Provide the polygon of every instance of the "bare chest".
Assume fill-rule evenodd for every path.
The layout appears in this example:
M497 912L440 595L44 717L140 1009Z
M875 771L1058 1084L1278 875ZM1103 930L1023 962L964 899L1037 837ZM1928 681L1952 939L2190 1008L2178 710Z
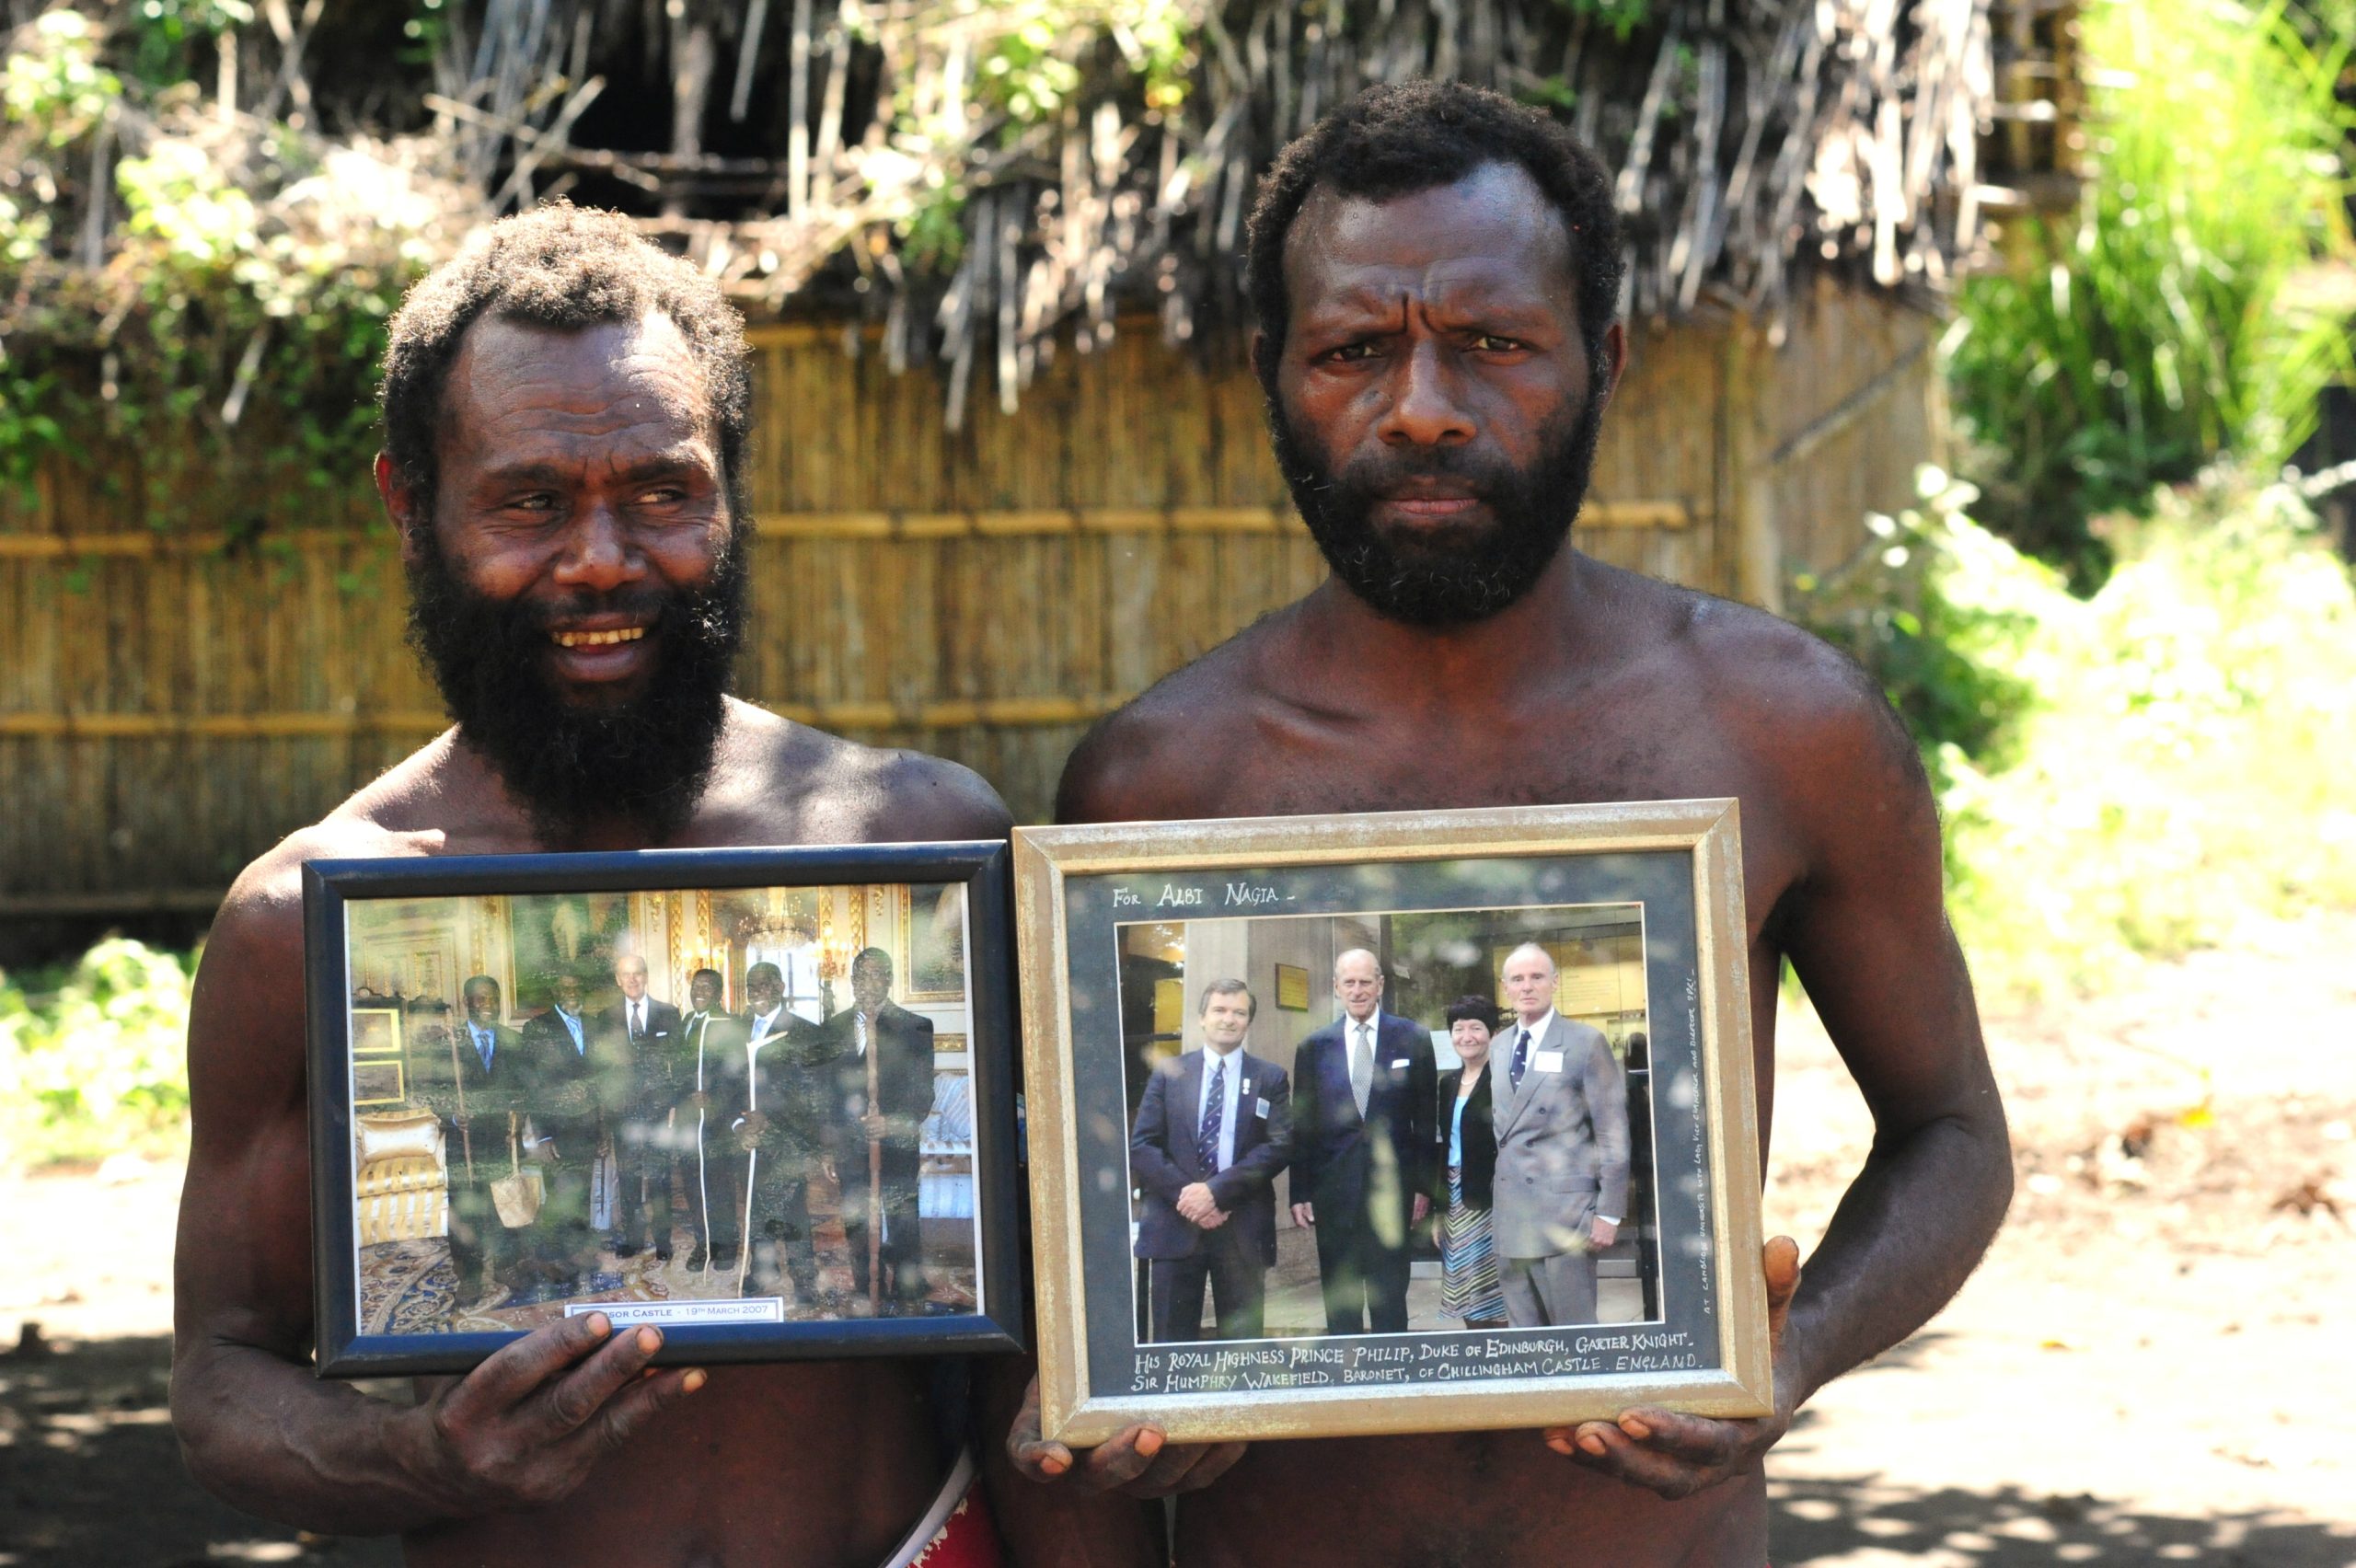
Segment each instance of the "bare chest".
M1805 868L1768 771L1698 708L1657 700L1632 699L1528 711L1510 717L1472 712L1321 719L1271 707L1224 741L1203 735L1185 772L1195 788L1159 795L1160 814L1221 818L1733 797L1740 801L1747 894L1753 937Z

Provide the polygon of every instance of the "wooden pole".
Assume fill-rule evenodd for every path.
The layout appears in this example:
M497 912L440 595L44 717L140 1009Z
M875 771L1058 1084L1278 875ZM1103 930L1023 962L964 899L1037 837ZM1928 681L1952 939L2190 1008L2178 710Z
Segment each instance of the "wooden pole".
M456 1033L452 1032L450 1038L454 1087L456 1096L456 1118L460 1132L468 1181L470 1186L475 1179L468 1120L463 1087L463 1078L458 1055L458 1047Z
M882 1191L882 1139L872 1130L869 1134L869 1209L868 1247L870 1265L869 1298L872 1315L879 1314L881 1295L880 1262L883 1219ZM862 1014L860 1020L868 1037L866 1054L867 1085L866 1111L870 1119L879 1116L879 1076L877 1059L881 1038Z

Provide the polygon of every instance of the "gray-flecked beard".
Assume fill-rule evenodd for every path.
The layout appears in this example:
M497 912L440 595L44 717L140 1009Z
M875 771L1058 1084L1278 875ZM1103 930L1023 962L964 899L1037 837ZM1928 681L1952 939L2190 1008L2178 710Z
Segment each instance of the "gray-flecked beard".
M651 843L663 843L687 822L710 776L725 719L725 698L742 633L745 571L742 539L733 536L706 587L684 592L637 587L612 594L577 594L560 601L500 600L483 596L462 581L441 551L429 524L407 573L410 594L409 636L434 680L463 743L490 765L530 817L537 835L553 848L572 847L596 824L626 824ZM569 699L546 673L552 624L613 613L649 622L658 655L650 677L637 696L609 705L583 706Z
M1324 467L1271 395L1266 409L1276 457L1300 513L1336 578L1389 619L1424 627L1465 625L1498 613L1528 592L1563 547L1586 495L1600 427L1603 400L1592 399L1574 417L1559 417L1541 432L1539 456L1528 469L1516 469L1458 447L1386 448L1377 456L1357 458L1335 472ZM1486 504L1495 522L1483 527L1434 530L1426 541L1389 536L1370 521L1375 505L1412 478L1442 478L1463 483Z

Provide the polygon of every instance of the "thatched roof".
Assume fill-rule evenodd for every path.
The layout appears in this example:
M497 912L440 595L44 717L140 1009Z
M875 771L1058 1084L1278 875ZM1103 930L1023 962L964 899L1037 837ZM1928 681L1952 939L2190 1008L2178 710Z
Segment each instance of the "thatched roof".
M380 51L344 7L268 6L273 37L246 29L246 83L218 118L271 146L271 115L307 116L308 135L371 148L433 189L469 191L471 211L443 214L442 234L555 191L638 213L760 312L872 317L894 364L939 358L956 409L983 390L1009 407L1067 326L1085 351L1143 304L1178 340L1239 324L1242 224L1258 175L1282 144L1364 84L1456 76L1553 106L1615 167L1630 244L1629 312L1672 318L1715 302L1773 316L1804 269L1835 267L1871 287L1935 285L1976 244L1976 150L1994 105L1986 0L447 0L427 64L388 82Z
M1150 300L1172 340L1240 320L1240 246L1253 182L1280 144L1367 83L1455 76L1552 105L1614 166L1630 238L1630 312L1674 318L1712 298L1773 313L1802 268L1833 265L1883 288L1939 282L1974 241L1975 151L1992 97L1987 0L900 0L709 5L659 38L634 35L630 7L593 0L491 0L479 37L454 40L470 58L432 105L462 134L478 179L513 197L559 177L664 214L653 223L765 309L880 317L895 363L939 355L957 405L982 377L1010 407L1054 332L1076 321L1083 349L1112 329L1115 312ZM618 62L668 55L674 150L634 156L580 144L585 105L545 86L561 74L610 94ZM702 150L722 104L739 124L758 94L775 134L731 156Z

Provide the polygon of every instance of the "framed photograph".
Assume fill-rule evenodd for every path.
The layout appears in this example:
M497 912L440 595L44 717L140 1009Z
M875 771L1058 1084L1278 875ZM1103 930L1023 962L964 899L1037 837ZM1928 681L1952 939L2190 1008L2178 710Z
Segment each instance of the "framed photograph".
M1759 1162L1737 802L1710 801L1016 829L1014 852L1043 1424L1048 1436L1087 1446L1147 1419L1181 1442L1536 1426L1611 1415L1635 1401L1727 1418L1768 1413L1773 1396L1760 1253ZM1284 1006L1288 983L1309 988L1305 1012Z
M318 1367L323 1376L370 1377L464 1370L533 1327L588 1311L664 1326L665 1363L1020 1350L1025 1296L1016 1247L1017 1151L1007 846L994 842L310 862L305 879ZM928 934L930 988L918 992L907 907L914 889L928 917L957 928Z
M964 941L966 889L956 883L914 885L901 890L898 903L904 920L908 958L908 994L912 1001L949 1000L963 994L966 971Z
M354 1055L352 1070L352 1102L355 1107L406 1103L404 1090L403 1065L399 1060L370 1059Z
M403 1049L402 1015L398 1007L365 1006L355 1003L352 1008L352 1052L355 1056L399 1056Z

